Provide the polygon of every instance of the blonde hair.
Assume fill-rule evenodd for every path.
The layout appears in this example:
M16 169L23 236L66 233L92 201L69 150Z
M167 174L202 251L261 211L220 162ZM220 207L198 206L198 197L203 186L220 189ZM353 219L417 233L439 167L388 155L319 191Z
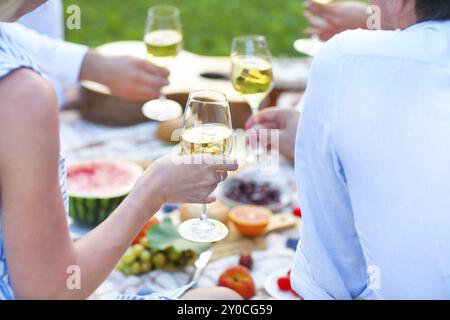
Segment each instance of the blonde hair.
M23 4L25 0L0 0L0 21L6 21L12 17L14 16Z

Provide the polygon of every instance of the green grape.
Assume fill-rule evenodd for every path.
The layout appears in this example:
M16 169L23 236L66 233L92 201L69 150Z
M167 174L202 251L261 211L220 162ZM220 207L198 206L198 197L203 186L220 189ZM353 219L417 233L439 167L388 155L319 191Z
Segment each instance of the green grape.
M140 260L143 262L150 262L151 260L151 255L150 251L146 250L143 250L140 255Z
M173 247L170 247L167 253L168 254L168 258L172 261L176 261L180 259L181 255L182 255L181 252L177 252Z
M131 271L130 267L125 267L121 272L126 276L127 276L131 275Z
M134 262L131 266L130 268L131 274L135 275L139 275L141 272L141 267L139 263L140 262Z
M196 253L194 251L190 250L186 250L184 251L183 252L183 257L187 258L188 259L193 259L191 258L195 257Z
M165 265L164 269L168 271L175 271L177 269L175 264L173 262L169 262Z
M152 261L153 259L153 264L156 268L160 269L163 268L166 262L166 258L162 252L158 252L153 256Z
M117 264L115 268L117 271L121 271L121 272L126 268L126 264L122 261L118 261L120 262Z
M148 240L148 237L143 237L139 242L139 244L143 246L145 248L149 249L150 247Z
M144 251L144 247L142 245L138 244L134 245L131 248L132 251L135 256L135 257L139 257L142 252Z
M136 256L133 251L132 251L130 247L125 253L122 258L122 262L126 264L130 264L134 262L136 260Z
M151 271L152 267L151 263L148 261L144 262L141 262L141 267L140 265L141 271L142 273L146 273L150 271Z

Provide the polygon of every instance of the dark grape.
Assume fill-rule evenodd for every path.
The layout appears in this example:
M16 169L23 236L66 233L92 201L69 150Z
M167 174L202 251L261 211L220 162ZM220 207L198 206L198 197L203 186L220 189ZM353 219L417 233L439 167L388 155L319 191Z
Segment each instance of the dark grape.
M230 183L228 190L224 193L227 197L233 200L244 204L265 205L280 203L280 191L270 184L266 182L258 184L257 182L253 181L248 181L240 179L233 179Z

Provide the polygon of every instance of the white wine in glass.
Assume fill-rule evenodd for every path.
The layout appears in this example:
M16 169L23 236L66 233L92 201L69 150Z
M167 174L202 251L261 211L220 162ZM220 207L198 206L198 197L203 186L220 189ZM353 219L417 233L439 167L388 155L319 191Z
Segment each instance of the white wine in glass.
M159 30L150 32L146 34L144 39L146 46L149 60L155 64L162 67L166 68L170 66L173 61L177 56L182 49L183 45L183 39L182 35L179 31L173 30L167 29L169 30Z
M229 105L225 95L216 91L203 90L190 93L185 112L183 131L180 144L181 152L184 155L211 155L224 157L231 153L232 147L232 125ZM194 219L188 220L182 223L179 228L179 233L185 238L191 241L200 242L216 242L221 240L227 236L228 230L224 224L216 220L208 219L206 212L206 204L201 205L201 214L199 219Z
M214 124L206 124L202 126L194 127L186 129L182 136L181 149L183 154L201 154L224 155L228 154L232 143L232 130L223 124L212 123Z
M242 36L234 39L232 45L231 61L232 63L231 77L232 83L236 91L241 94L244 99L250 106L253 114L257 113L263 100L269 95L273 87L273 76L271 55L266 40L264 36Z
M175 7L166 5L152 7L148 13L147 23L144 40L147 50L149 60L160 67L169 68L173 61L183 49L183 39L181 19L179 10ZM178 102L166 99L163 94L159 99L153 100L146 103L143 107L143 112L146 117L158 121L168 121L182 116L182 109Z

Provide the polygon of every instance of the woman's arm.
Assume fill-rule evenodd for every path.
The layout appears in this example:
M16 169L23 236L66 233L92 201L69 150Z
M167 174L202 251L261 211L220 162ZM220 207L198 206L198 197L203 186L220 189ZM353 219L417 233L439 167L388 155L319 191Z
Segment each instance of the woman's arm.
M5 251L14 290L17 298L34 299L86 299L107 277L142 226L159 208L165 202L194 202L205 203L215 201L210 195L221 179L217 170L237 170L237 164L213 165L174 165L169 158L158 160L142 177L130 195L108 219L85 237L73 244L70 238L60 191L58 171L59 164L58 115L55 96L49 84L30 70L21 69L0 82L0 179ZM73 291L65 285L70 275L66 272L70 266L78 266L81 271L81 288Z
M0 169L1 195L5 251L14 290L18 298L55 298L65 284L67 266L78 262L68 232L68 228L60 193L58 172L59 164L58 115L55 96L51 86L31 70L22 69L15 72L0 82L0 95L2 99L0 103Z

